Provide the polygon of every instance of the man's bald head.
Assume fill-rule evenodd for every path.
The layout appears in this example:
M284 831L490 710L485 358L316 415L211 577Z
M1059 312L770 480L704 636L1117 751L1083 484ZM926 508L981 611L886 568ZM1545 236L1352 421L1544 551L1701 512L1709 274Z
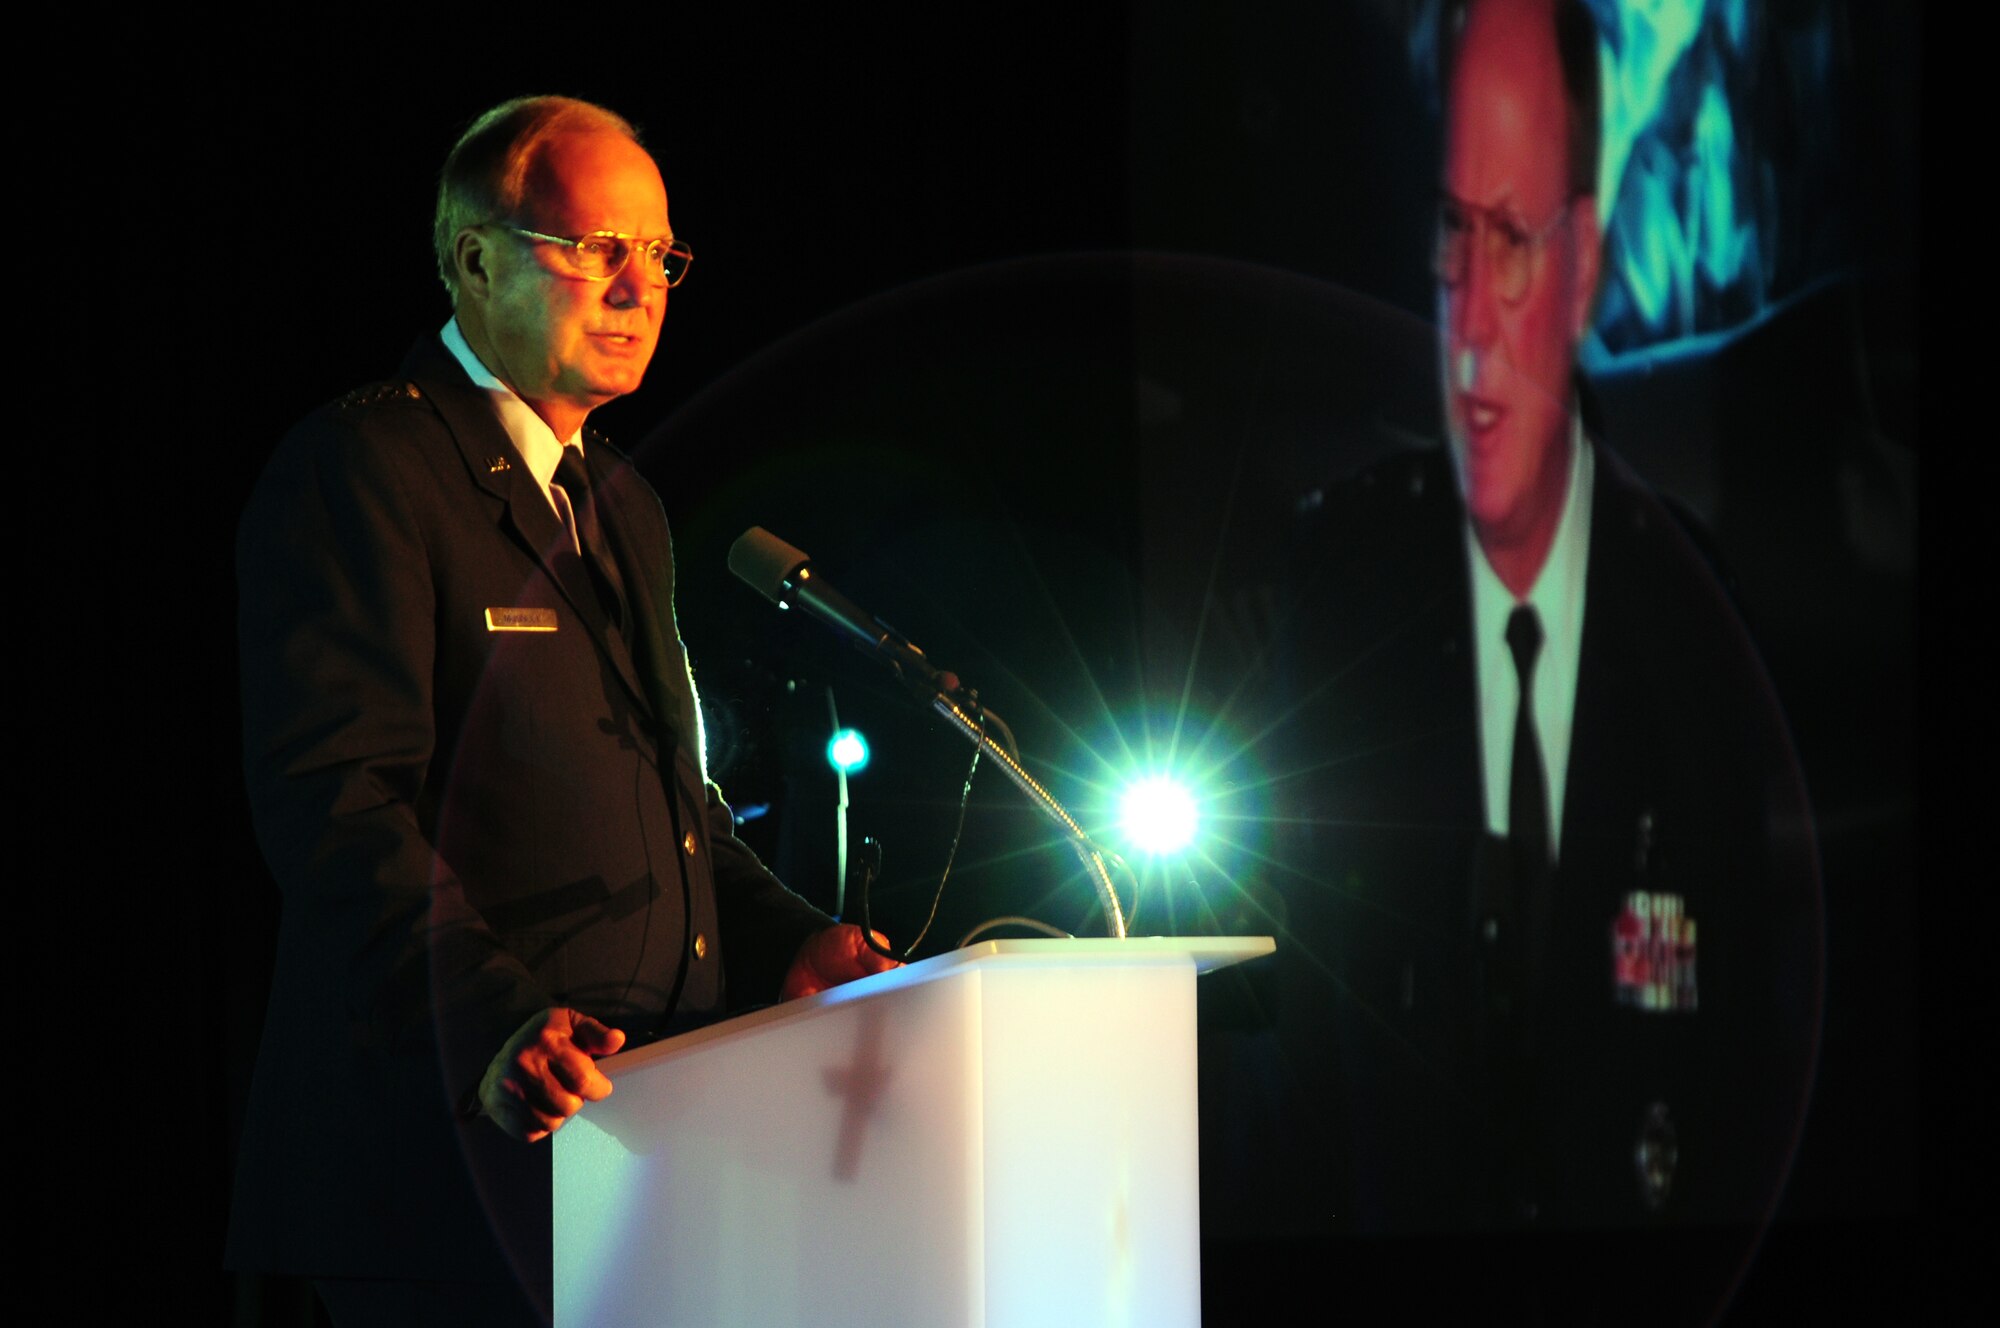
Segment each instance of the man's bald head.
M1597 23L1582 0L1449 0L1443 24L1444 37L1439 46L1439 84L1449 98L1459 53L1475 10L1490 10L1487 19L1524 19L1550 25L1565 107L1566 133L1566 177L1571 195L1595 197L1601 145L1601 76Z
M610 133L640 143L638 132L621 116L593 103L561 96L529 96L506 101L476 118L451 150L441 173L434 220L434 245L440 276L456 304L460 293L453 252L458 234L466 228L498 220L517 220L534 184L533 176L551 143L567 135Z

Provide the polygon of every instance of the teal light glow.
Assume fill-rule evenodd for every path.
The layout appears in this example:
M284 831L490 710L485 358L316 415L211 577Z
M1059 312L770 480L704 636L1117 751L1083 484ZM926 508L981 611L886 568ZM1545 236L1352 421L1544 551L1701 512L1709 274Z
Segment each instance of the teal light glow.
M1232 718L1233 700L1194 702L1195 663L1191 662L1179 696L1153 700L1101 697L1099 723L1088 731L1071 730L1070 761L1051 768L1052 786L1074 791L1068 802L1091 838L1107 852L1133 935L1269 935L1284 921L1269 908L1267 883L1282 866L1269 857L1271 779L1257 755L1269 729L1244 727ZM1073 899L1085 885L1080 869L1058 887Z
M856 773L866 767L870 759L870 750L864 737L855 729L843 728L836 733L829 742L826 751L828 762L835 770L849 774Z
M1771 246L1776 233L1777 188L1770 163L1747 151L1740 98L1754 88L1765 25L1751 23L1744 0L1655 0L1637 5L1593 0L1604 42L1601 54L1603 116L1598 198L1607 241L1605 278L1610 295L1598 305L1598 331L1612 350L1629 349L1728 328L1756 317L1770 299Z
M1200 818L1194 797L1186 787L1170 776L1158 775L1140 779L1128 786L1121 799L1121 829L1130 844L1142 852L1156 856L1178 853L1192 843L1199 828Z

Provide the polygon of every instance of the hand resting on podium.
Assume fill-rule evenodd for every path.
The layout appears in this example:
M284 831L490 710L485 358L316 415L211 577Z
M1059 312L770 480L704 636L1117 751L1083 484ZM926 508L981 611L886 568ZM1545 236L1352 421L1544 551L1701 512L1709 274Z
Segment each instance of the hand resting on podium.
M555 1007L539 1012L520 1027L490 1063L479 1086L478 1099L483 1113L510 1136L531 1144L545 1138L581 1109L585 1101L600 1101L612 1092L612 1083L595 1067L594 1058L616 1053L625 1043L625 1033L571 1008Z
M489 1064L477 1092L481 1111L509 1136L530 1144L546 1138L582 1109L586 1101L600 1101L612 1093L613 1083L593 1064L596 1058L616 1053L625 1044L625 1033L571 1008L553 1007L534 1015L518 1029ZM781 999L794 999L901 965L869 948L858 926L841 924L814 933L799 949L782 984ZM887 949L887 940L878 931L875 938Z
M815 933L803 944L792 962L781 987L780 1000L787 1000L816 994L829 988L899 966L899 962L875 951L868 944L860 928L852 924L838 924ZM889 947L887 939L878 931L873 934L885 950Z

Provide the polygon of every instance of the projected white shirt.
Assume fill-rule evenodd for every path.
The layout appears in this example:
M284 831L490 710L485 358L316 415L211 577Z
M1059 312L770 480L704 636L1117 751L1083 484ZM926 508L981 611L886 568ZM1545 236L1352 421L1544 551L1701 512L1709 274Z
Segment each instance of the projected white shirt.
M1533 672L1533 718L1547 780L1552 861L1560 859L1565 789L1577 687L1589 544L1594 458L1578 424L1572 423L1572 460L1563 507L1549 555L1525 601L1537 612L1544 638ZM1490 833L1504 837L1508 832L1512 750L1519 690L1516 668L1506 641L1507 622L1517 602L1489 564L1467 519L1463 529L1470 576L1486 826Z

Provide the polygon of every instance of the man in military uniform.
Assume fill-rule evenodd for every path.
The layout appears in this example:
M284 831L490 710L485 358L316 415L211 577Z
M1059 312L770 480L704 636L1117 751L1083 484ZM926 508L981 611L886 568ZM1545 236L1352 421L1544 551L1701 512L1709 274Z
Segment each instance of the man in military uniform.
M1598 437L1573 369L1598 282L1597 39L1586 9L1549 0L1476 0L1452 27L1437 257L1446 448L1397 457L1328 490L1306 531L1294 621L1284 649L1300 741L1282 781L1301 831L1289 897L1291 963L1279 1022L1287 1060L1293 1227L1376 1231L1539 1230L1761 1220L1790 1162L1811 1052L1814 902L1808 821L1795 763L1755 653L1690 524L1636 479Z
M472 124L444 166L434 238L455 317L416 345L396 379L352 394L294 428L272 459L241 522L239 554L246 770L259 841L285 896L277 968L242 1148L229 1251L232 1265L314 1277L339 1322L532 1322L550 1296L549 1134L612 1087L593 1059L738 1006L814 991L887 966L865 944L782 887L733 836L730 812L704 771L699 709L673 612L672 555L660 500L626 460L585 424L592 409L636 388L654 352L669 295L691 258L673 232L659 169L623 119L585 102L533 97L500 105Z

